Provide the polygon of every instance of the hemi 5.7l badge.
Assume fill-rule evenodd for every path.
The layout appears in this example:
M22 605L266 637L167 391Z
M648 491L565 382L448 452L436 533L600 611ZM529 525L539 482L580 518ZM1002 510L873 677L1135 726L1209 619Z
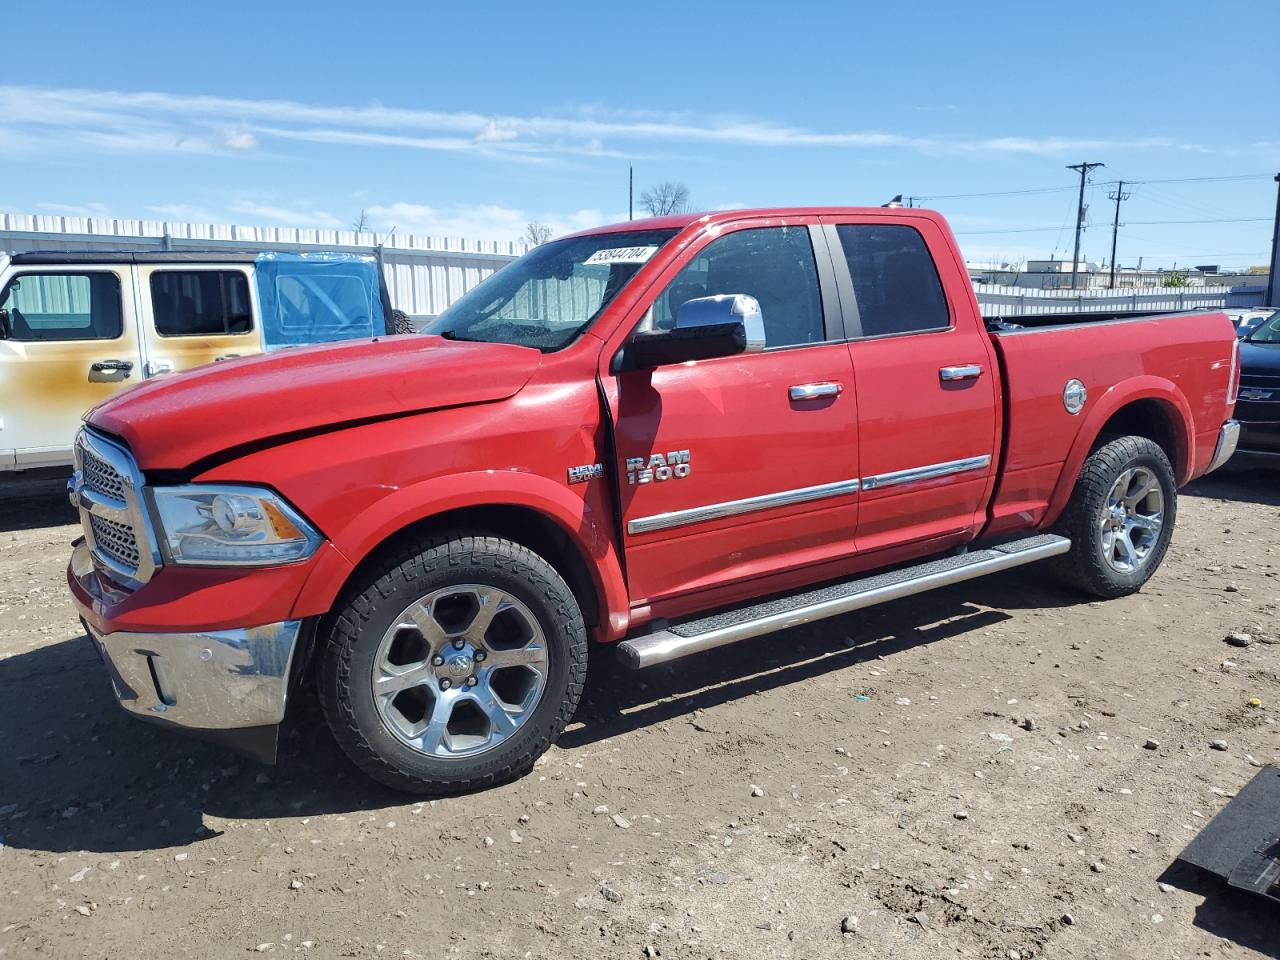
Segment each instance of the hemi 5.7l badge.
M691 472L690 455L689 449L664 454L656 453L646 457L626 458L627 483L634 485L689 477Z
M568 468L568 484L574 484L581 483L603 477L604 474L603 465L599 463L584 465Z

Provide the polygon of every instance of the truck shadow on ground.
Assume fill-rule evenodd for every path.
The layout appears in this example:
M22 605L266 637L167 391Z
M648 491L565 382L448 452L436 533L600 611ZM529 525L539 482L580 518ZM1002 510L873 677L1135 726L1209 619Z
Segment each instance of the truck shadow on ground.
M0 478L0 533L59 526L78 522L76 511L71 507L67 494L67 480L70 475L69 469L54 468Z
M79 637L0 660L0 728L8 734L0 758L0 842L11 848L60 852L76 851L121 852L185 846L214 835L203 822L206 814L236 821L296 817L403 806L410 798L372 783L340 754L309 691L294 696L281 740L280 762L275 768L262 766L228 751L137 720L116 706L102 667L87 639ZM1075 603L1077 599L1022 572L942 590L924 597L738 644L731 657L709 654L638 674L618 666L608 648L596 650L583 703L559 746L569 751L742 696L804 682L820 674L990 626L1009 617L996 607L1045 607Z
M1259 470L1237 469L1227 467L1191 483L1181 491L1182 495L1273 506L1280 506L1280 472Z

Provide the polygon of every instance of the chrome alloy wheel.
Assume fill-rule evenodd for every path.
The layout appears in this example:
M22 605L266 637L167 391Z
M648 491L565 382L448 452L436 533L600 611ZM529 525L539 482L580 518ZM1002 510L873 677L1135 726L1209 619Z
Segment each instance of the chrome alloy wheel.
M374 701L381 720L397 739L425 755L442 759L474 757L498 746L516 732L534 711L545 689L549 664L546 640L536 618L521 600L492 586L464 584L436 590L407 607L383 636L375 656L372 684Z
M1127 574L1137 571L1145 564L1159 540L1164 521L1164 491L1154 472L1144 467L1134 467L1121 473L1108 495L1101 519L1102 543L1105 559L1115 570Z

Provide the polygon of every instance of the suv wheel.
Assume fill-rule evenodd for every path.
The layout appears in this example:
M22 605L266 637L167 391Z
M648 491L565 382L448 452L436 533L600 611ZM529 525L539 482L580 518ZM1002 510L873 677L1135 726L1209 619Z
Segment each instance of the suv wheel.
M564 729L580 698L586 670L586 631L575 598L561 577L544 559L518 544L492 537L465 537L416 545L376 565L365 585L338 610L319 664L320 695L326 718L340 746L363 771L387 785L410 792L451 793L493 785L523 775Z

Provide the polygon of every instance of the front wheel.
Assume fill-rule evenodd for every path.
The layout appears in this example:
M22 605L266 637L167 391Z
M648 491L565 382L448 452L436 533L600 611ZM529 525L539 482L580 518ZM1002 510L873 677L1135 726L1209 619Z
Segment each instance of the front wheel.
M1071 584L1100 597L1115 598L1137 592L1154 573L1164 558L1174 529L1177 505L1176 481L1168 457L1158 445L1144 437L1129 436L1113 439L1094 450L1085 463L1059 525L1060 531L1072 541L1071 550L1057 561L1059 574Z
M492 785L522 775L562 732L577 705L586 675L586 638L582 616L572 592L550 564L521 545L493 537L464 537L422 544L383 558L360 589L338 610L319 664L319 691L326 718L341 748L366 774L397 789L422 793L453 793Z

